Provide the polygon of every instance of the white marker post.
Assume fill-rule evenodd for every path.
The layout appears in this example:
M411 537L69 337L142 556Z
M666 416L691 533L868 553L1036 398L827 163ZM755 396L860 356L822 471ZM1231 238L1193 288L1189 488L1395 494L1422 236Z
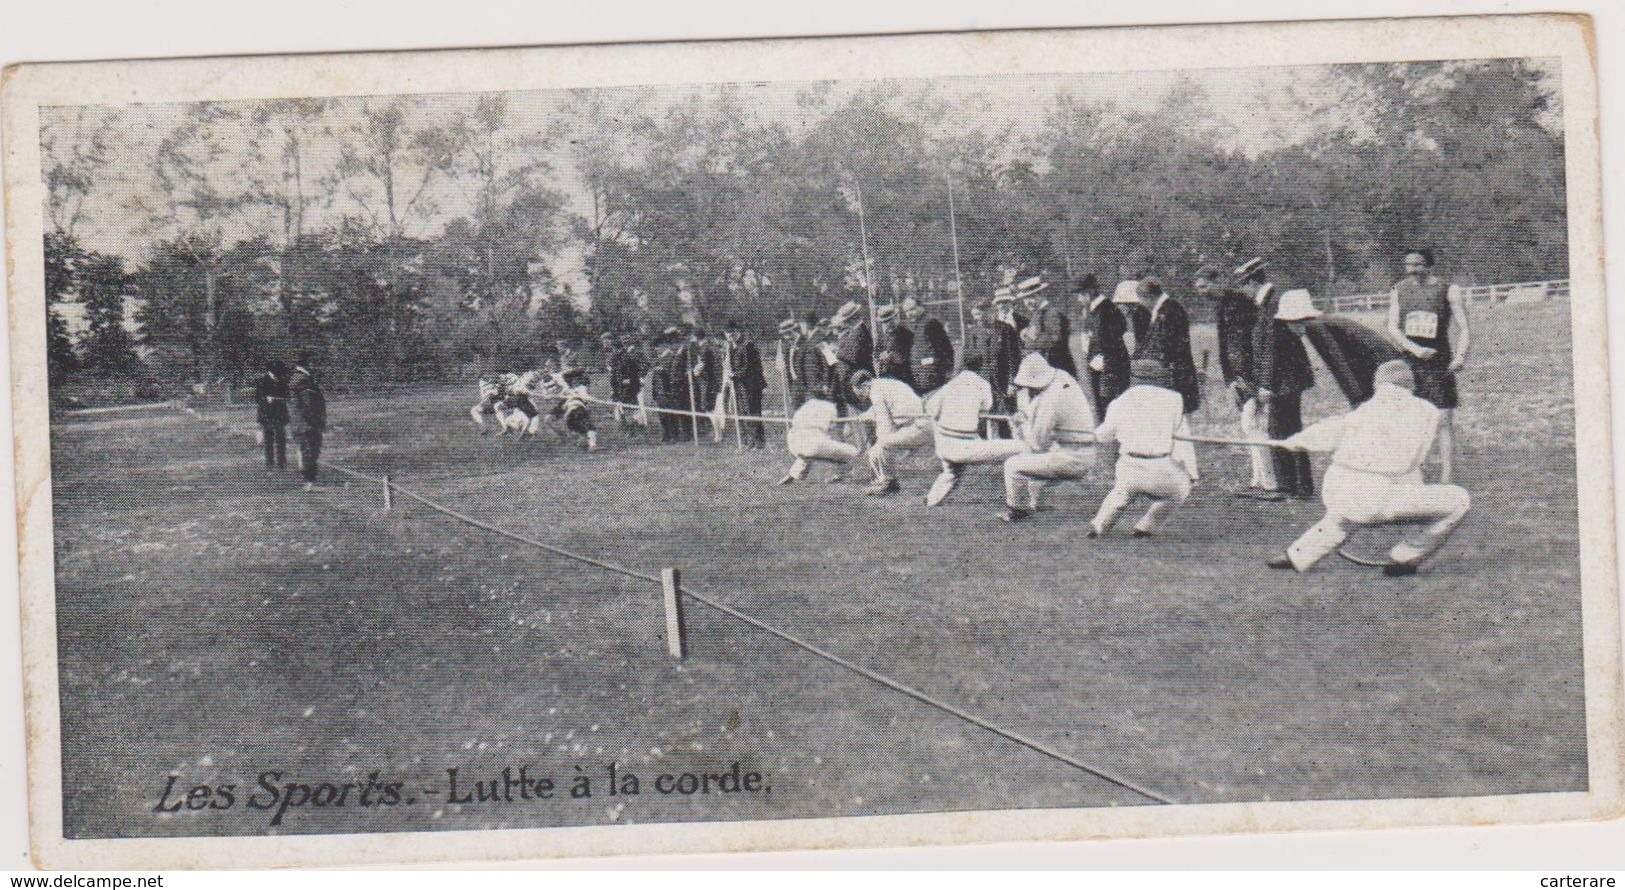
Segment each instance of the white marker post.
M686 652L680 593L680 572L674 568L664 568L661 575L665 613L668 650L672 657L680 659L685 658Z
M391 485L389 476L386 472L382 477L383 508L385 512L392 510L392 496Z

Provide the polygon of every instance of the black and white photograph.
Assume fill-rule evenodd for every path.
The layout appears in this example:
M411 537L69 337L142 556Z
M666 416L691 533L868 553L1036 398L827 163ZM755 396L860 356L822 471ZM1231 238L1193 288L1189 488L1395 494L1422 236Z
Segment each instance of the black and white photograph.
M1593 62L1580 19L1531 16L306 56L22 66L5 83L14 419L35 855L55 863L286 865L1013 840L1606 817L1621 809L1618 605Z

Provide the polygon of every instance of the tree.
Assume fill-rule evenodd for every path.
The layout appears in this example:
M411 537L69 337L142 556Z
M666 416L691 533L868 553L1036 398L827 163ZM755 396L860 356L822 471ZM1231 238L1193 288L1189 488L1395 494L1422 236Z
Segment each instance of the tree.
M72 111L71 125L62 118L48 117L41 121L41 148L45 164L44 175L47 193L45 208L49 223L54 231L72 236L84 217L85 203L110 163L120 117L119 111L104 107L79 106Z
M315 141L332 132L327 117L333 100L318 98L267 100L254 104L247 116L251 128L247 140L243 171L246 181L246 201L271 208L277 219L280 239L275 249L277 268L277 293L287 337L295 342L302 339L309 322L297 309L295 296L303 279L300 271L311 246L307 238L307 217L313 206L332 203L335 178L319 174L309 159Z
M65 380L67 375L78 368L80 363L71 340L66 322L56 308L56 304L78 297L78 267L84 255L74 237L59 229L45 234L44 241L45 275L45 292L47 308L47 358L48 380L54 386Z
M81 298L86 307L88 329L84 344L84 362L87 367L106 372L125 372L140 364L134 352L134 339L125 327L124 304L126 279L122 258L98 254L88 254L80 269L78 278Z

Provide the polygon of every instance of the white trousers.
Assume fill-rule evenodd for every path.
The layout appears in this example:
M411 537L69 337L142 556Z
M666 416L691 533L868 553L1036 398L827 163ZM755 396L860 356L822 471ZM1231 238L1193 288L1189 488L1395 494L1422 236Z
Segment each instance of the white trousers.
M1394 545L1388 553L1391 560L1401 563L1418 563L1438 550L1468 513L1471 499L1466 489L1455 485L1431 485L1423 483L1419 472L1396 478L1350 470L1333 464L1324 475L1321 494L1328 513L1288 548L1287 555L1299 571L1306 571L1341 545L1356 527L1401 523L1423 522L1429 524Z
M709 418L713 431L713 442L718 443L722 442L724 432L727 422L727 416L730 406L730 396L732 391L730 387L724 386L716 395Z
M958 438L936 434L934 441L936 456L946 465L962 465L999 462L1028 450L1024 442L1014 439Z
M652 375L646 375L643 379L639 392L637 402L638 406L636 420L638 426L647 427L650 423L650 408L653 407L652 388L653 380Z
M1188 473L1170 457L1152 458L1138 458L1123 454L1116 463L1114 485L1103 501L1091 524L1102 535L1111 528L1123 510L1131 504L1135 497L1145 497L1152 500L1147 510L1134 529L1144 532L1154 532L1171 512L1190 495L1191 479Z
M883 434L877 434L874 444L867 450L867 459L877 481L886 481L895 478L891 470L890 459L894 452L910 450L931 443L933 438L930 428L924 421L915 421Z
M1037 508L1040 494L1045 486L1051 482L1085 478L1095 459L1093 448L1062 448L1045 452L1016 454L1004 461L1004 476L1007 505L1015 509L1032 510Z
M1269 448L1262 446L1247 448L1251 464L1250 487L1274 490L1278 487L1274 471L1274 464ZM1265 413L1256 398L1249 398L1241 408L1240 427L1243 439L1261 439L1268 438L1268 433Z
M810 430L790 430L787 439L788 449L795 459L789 474L798 479L804 479L810 467L809 462L815 460L842 463L855 459L860 452L855 446L835 439L824 433Z

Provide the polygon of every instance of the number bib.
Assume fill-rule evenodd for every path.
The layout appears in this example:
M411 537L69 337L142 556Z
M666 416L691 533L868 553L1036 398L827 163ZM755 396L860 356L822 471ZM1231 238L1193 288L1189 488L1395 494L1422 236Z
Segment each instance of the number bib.
M1435 339L1438 335L1438 317L1436 313L1424 311L1412 311L1405 314L1404 333L1409 338Z

